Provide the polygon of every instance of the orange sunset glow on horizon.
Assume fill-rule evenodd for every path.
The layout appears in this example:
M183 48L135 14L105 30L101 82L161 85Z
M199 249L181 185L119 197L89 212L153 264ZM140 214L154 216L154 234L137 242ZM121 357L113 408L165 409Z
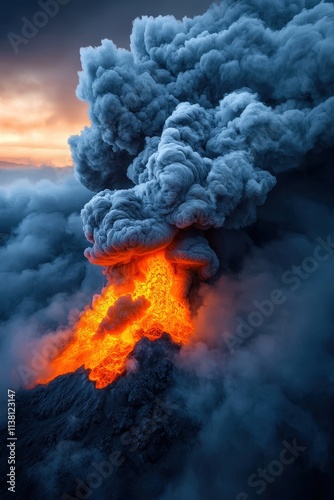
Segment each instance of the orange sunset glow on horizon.
M44 165L59 167L72 166L72 161L69 147L67 143L69 136L79 133L89 122L86 104L77 100L73 89L64 89L62 94L55 94L40 75L24 75L1 86L0 99L0 161L34 166L38 167Z

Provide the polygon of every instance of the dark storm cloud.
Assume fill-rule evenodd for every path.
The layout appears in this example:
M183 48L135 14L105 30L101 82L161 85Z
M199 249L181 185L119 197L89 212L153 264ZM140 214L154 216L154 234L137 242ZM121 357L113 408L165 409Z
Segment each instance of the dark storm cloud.
M299 2L283 11L281 2L272 5L272 14L268 15L266 2L235 2L231 0L211 7L204 15L180 21L171 16L147 17L135 20L131 40L131 50L118 49L112 42L105 39L100 47L81 49L82 69L77 93L80 98L88 102L92 126L70 140L73 158L80 181L92 190L102 190L83 210L84 228L87 238L94 246L85 252L92 263L111 266L129 261L145 253L173 245L173 253L179 263L199 265L199 260L193 253L193 241L198 235L197 250L203 240L203 230L222 227L237 229L251 224L256 219L256 208L263 203L276 182L274 174L299 167L306 153L314 149L320 152L330 146L334 138L333 113L334 67L331 63L331 49L333 43L334 4L311 1ZM211 263L202 275L208 277L215 274L218 264L208 244L202 244L202 264ZM184 234L175 238L183 230L191 230L191 240ZM177 249L178 241L182 241L182 249ZM129 188L129 179L135 184Z

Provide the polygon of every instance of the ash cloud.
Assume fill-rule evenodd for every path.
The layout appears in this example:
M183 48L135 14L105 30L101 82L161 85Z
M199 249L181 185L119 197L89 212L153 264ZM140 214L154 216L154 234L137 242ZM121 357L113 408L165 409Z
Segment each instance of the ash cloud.
M205 277L213 276L218 268L216 256L204 238L208 228L242 228L256 221L256 208L264 203L280 172L301 168L305 155L311 151L323 152L332 144L334 133L333 117L334 106L333 89L334 71L332 61L334 7L331 2L271 2L236 2L229 0L212 6L204 15L178 21L173 16L145 17L134 21L130 50L118 49L110 40L103 40L101 47L81 49L82 68L77 94L89 104L92 126L69 140L79 180L89 188L100 192L88 203L82 213L86 237L94 245L85 252L91 262L105 266L127 263L145 253L172 246L180 265L193 262ZM196 246L202 246L202 267L193 252L193 238L198 238ZM188 229L192 237L188 243ZM181 240L183 248L176 248Z
M145 297L139 297L133 301L131 294L126 295L121 297L116 301L114 305L110 306L105 317L101 322L97 331L96 335L103 336L106 334L116 334L122 331L126 326L131 324L142 316L145 310L149 307L150 303Z
M80 185L74 178L72 173L68 173L52 180L34 177L33 181L19 179L0 188L0 230L1 234L0 261L1 374L1 391L16 381L19 386L25 385L18 375L17 366L31 357L31 350L38 347L38 341L47 332L51 332L74 322L80 311L90 300L93 293L101 290L103 280L100 273L85 260L83 253L85 240L82 231L80 212L83 204L91 198L91 193Z

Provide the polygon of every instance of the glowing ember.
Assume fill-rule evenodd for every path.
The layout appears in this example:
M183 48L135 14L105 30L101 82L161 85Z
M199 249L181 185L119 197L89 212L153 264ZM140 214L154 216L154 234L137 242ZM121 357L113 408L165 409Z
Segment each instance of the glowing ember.
M173 267L165 258L164 253L158 253L147 257L143 261L145 278L136 278L132 292L118 293L113 285L106 287L94 301L93 306L85 311L76 325L73 339L59 356L50 363L50 367L52 375L47 378L40 379L35 383L48 383L56 377L66 373L73 372L82 366L91 370L89 374L90 380L95 381L97 388L103 388L112 382L116 377L124 372L126 358L143 335L152 340L158 338L165 331L169 333L175 342L183 344L187 342L192 331L192 327L188 305L180 292L183 286L182 275L175 274Z

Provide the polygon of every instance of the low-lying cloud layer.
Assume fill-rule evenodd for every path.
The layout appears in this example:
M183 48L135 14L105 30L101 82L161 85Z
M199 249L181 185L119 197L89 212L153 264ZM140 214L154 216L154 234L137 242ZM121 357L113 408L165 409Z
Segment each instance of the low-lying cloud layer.
M56 181L42 179L33 183L28 180L18 180L0 189L0 228L1 236L0 259L1 371L1 383L6 387L9 381L25 385L25 380L20 379L17 368L22 361L33 356L27 350L31 340L38 339L48 331L55 331L77 317L79 312L90 300L93 293L101 289L103 282L100 272L88 263L83 256L84 242L80 217L81 206L91 197L91 193L81 186L74 178L72 173L67 173Z

